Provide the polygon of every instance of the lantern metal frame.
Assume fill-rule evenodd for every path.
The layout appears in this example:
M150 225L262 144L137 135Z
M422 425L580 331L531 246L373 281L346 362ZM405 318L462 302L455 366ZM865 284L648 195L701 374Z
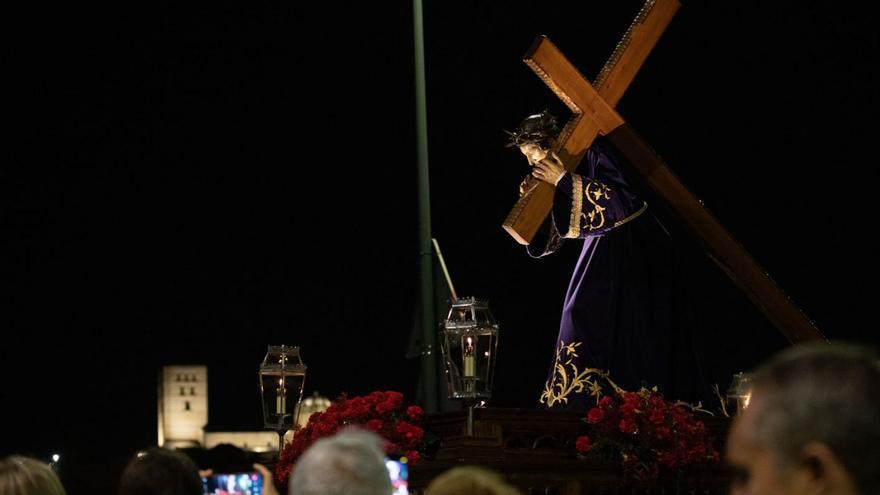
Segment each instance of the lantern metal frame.
M473 435L473 407L484 407L491 398L497 354L500 326L495 320L488 307L488 301L471 297L452 300L446 320L441 323L440 342L449 399L461 400L468 410L467 433Z
M259 369L261 402L262 403L264 428L275 430L279 436L279 456L283 446L283 439L286 432L296 426L300 412L307 368L302 360L299 346L269 345ZM292 409L287 405L292 403L296 403ZM274 408L270 407L274 403Z

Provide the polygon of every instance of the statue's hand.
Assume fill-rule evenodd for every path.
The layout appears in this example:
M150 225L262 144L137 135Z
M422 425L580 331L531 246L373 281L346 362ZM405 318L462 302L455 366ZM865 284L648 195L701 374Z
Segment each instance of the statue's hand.
M534 167L532 173L536 178L555 186L559 181L565 175L566 171L561 161L556 154L551 152L542 160L534 163Z
M533 190L537 183L536 179L531 175L527 175L519 185L519 197L523 196L532 190Z

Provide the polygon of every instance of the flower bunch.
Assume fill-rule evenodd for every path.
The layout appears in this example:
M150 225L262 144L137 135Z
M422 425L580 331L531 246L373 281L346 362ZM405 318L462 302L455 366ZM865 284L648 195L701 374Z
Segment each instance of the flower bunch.
M578 453L585 456L602 458L621 463L625 474L639 480L659 477L661 472L681 474L689 467L718 462L719 456L707 432L703 422L695 419L690 406L684 403L667 401L655 390L643 388L637 393L617 390L614 395L606 395L597 401L597 406L589 410L585 419L589 435L578 436L575 447Z
M282 488L286 487L299 457L318 439L332 435L349 425L358 425L379 435L385 440L384 448L387 453L407 456L410 465L418 461L425 446L425 431L419 425L424 416L424 411L419 406L409 405L405 403L403 394L393 391L374 391L368 395L349 398L344 396L336 400L325 412L317 412L311 415L307 424L296 432L292 440L285 446L280 455L275 474L278 482Z

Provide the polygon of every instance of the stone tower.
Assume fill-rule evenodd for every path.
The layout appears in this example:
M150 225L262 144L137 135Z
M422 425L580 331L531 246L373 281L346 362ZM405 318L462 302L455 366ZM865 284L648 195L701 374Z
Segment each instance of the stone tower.
M164 366L160 372L158 383L158 445L171 448L200 446L204 444L204 427L208 421L208 405L207 366Z

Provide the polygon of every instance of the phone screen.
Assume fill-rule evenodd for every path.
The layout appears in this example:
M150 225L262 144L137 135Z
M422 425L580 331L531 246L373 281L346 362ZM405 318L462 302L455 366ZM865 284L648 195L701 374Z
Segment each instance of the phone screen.
M408 495L408 467L405 458L390 458L386 458L386 466L388 470L393 490L392 495Z
M206 495L263 495L263 480L261 475L256 472L240 472L238 473L222 473L203 478L203 493Z

